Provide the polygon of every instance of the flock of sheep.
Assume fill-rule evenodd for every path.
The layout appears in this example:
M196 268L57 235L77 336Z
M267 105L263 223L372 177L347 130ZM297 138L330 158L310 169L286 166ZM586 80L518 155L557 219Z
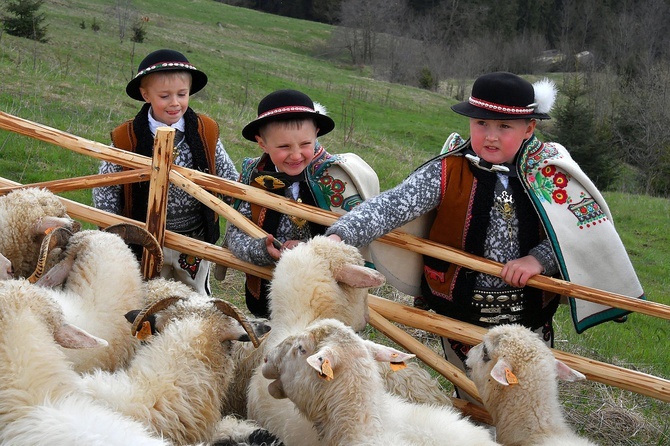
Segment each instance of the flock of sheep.
M364 261L357 249L319 236L286 252L276 266L271 284L271 320L251 320L227 302L195 293L185 285L159 278L146 281L128 243L141 243L160 260L161 251L154 238L136 226L122 225L104 230L81 230L55 195L43 189L27 188L0 197L0 368L0 444L7 445L291 445L589 445L565 424L556 392L557 379L577 380L585 377L554 358L550 350L531 332L516 325L493 328L467 358L473 379L495 423L495 430L474 423L454 409L436 381L404 352L366 340L358 334L367 324L367 292L385 282L382 274L363 266Z

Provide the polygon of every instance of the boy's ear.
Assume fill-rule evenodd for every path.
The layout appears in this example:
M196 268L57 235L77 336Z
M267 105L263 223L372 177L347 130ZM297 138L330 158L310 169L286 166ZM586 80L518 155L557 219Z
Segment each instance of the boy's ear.
M148 97L148 92L146 88L139 87L141 88L139 88L141 95L145 101L145 102L149 102Z
M525 139L529 138L533 133L535 130L536 125L537 121L533 119L528 122L527 131L526 129Z
M265 151L266 151L266 147L265 143L263 139L260 135L255 135L255 138L259 146Z

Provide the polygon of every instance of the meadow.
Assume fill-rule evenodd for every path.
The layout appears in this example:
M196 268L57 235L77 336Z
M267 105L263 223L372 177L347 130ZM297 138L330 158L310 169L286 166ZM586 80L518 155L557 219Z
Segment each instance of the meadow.
M331 26L236 8L209 0L179 0L167 3L159 0L138 1L121 40L119 28L119 11L113 9L113 2L101 0L52 0L41 7L47 16L49 43L39 43L0 33L0 110L101 143L109 143L109 131L124 120L132 118L141 104L125 96L125 87L144 55L158 48L173 48L185 53L191 62L210 76L208 86L191 99L192 108L217 120L221 128L221 139L238 167L243 158L259 155L257 147L241 137L241 128L256 115L256 103L268 93L279 88L297 88L324 105L337 124L335 131L320 140L332 153L355 152L364 158L379 174L382 189L391 188L427 159L438 153L450 131L466 134L467 120L449 109L458 100L441 93L374 80L366 67L349 67L344 54L341 60L321 59L327 47ZM573 387L563 386L566 404L573 422L602 444L670 444L670 404L602 385L589 383ZM625 324L606 323L577 336L571 325L567 309L561 308L557 317L557 345L559 349L670 379L670 355L668 344L670 325L667 321L633 313ZM616 191L604 191L617 227L642 282L649 300L670 304L670 236L667 229L670 218L670 202L665 198L631 195ZM26 183L97 173L98 161L0 129L0 176ZM233 274L215 289L225 298L240 299L242 276ZM141 16L147 17L145 43L129 42L130 24ZM89 189L63 194L67 197L88 205L92 203ZM387 288L376 291L392 298L405 299ZM90 27L94 21L101 27L96 33Z

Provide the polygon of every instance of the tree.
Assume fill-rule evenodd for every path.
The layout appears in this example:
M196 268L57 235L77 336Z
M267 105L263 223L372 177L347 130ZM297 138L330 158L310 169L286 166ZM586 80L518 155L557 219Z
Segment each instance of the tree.
M562 92L566 98L565 103L557 107L554 115L556 119L556 140L567 148L573 158L593 181L599 189L606 189L616 181L620 165L616 147L613 143L606 126L599 126L596 121L594 112L585 100L586 91L581 77L576 76L571 79L567 79L562 88Z
M46 33L47 26L42 24L46 17L44 13L38 13L39 8L43 5L44 0L9 0L6 7L7 11L10 15L3 15L3 28L9 34L14 36L27 38L41 42L47 42Z

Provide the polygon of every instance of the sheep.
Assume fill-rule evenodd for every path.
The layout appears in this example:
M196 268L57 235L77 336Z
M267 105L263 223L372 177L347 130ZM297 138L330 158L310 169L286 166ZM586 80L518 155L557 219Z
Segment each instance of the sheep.
M317 431L320 443L327 446L352 445L495 445L488 430L469 421L453 408L411 403L386 391L374 361L385 361L399 367L414 355L363 339L339 320L323 319L310 325L302 332L286 338L268 353L261 370L264 377L271 380L267 391L275 398L289 398Z
M249 340L258 345L257 337L267 331L267 325L249 323L239 310L222 300L209 298L180 283L159 278L149 281L148 287L155 300L142 310L130 312L128 317L133 320L132 332L142 337L149 336L125 369L112 372L97 370L83 376L84 386L88 393L98 400L103 401L112 409L150 426L153 430L180 445L217 438L217 424L225 413L227 388L236 369L230 354L232 341ZM156 334L151 337L147 328L152 326ZM160 295L167 292L179 293L166 297Z
M247 389L246 417L255 421L276 435L287 444L317 444L316 433L306 421L298 417L287 423L287 417L296 411L291 401L273 399L267 392L267 381L260 372L265 352L293 333L299 332L313 321L324 318L336 318L360 331L366 326L368 318L367 295L369 287L378 286L384 282L384 277L379 272L363 266L364 260L357 248L317 235L307 243L301 243L291 250L284 252L275 267L270 285L269 303L272 329L259 349L252 356L243 360L254 366L248 386L239 386Z
M595 444L577 436L570 428L565 421L558 398L557 379L572 381L585 379L584 375L556 359L549 348L533 331L516 324L496 326L488 331L482 342L470 350L466 364L486 408L492 416L496 430L497 440L504 445L527 446L584 446Z
M48 444L77 445L142 445L151 446L168 445L161 439L150 435L143 425L105 408L94 401L81 390L79 374L74 371L57 344L69 348L94 348L104 346L105 341L95 337L75 326L67 323L61 308L54 299L55 291L36 286L23 279L0 282L0 445L44 445Z
M0 225L3 229L0 235L0 252L13 263L15 277L29 277L35 269L42 239L49 229L57 227L63 227L75 232L81 228L81 224L68 216L65 207L56 195L46 189L32 188L16 189L0 197Z
M128 323L124 316L127 312L144 306L147 298L147 292L138 261L127 243L140 242L158 256L160 265L163 255L156 240L145 230L134 225L122 224L111 227L104 231L96 230L86 230L73 234L61 229L53 231L45 238L44 244L53 247L50 243L56 237L55 246L62 246L61 261L38 278L36 285L55 288L59 291L57 300L61 305L68 321L107 341L109 347L92 350L67 350L66 355L73 362L75 370L81 373L97 369L113 371L126 365L139 345L139 341L130 335ZM47 253L42 251L40 262Z

